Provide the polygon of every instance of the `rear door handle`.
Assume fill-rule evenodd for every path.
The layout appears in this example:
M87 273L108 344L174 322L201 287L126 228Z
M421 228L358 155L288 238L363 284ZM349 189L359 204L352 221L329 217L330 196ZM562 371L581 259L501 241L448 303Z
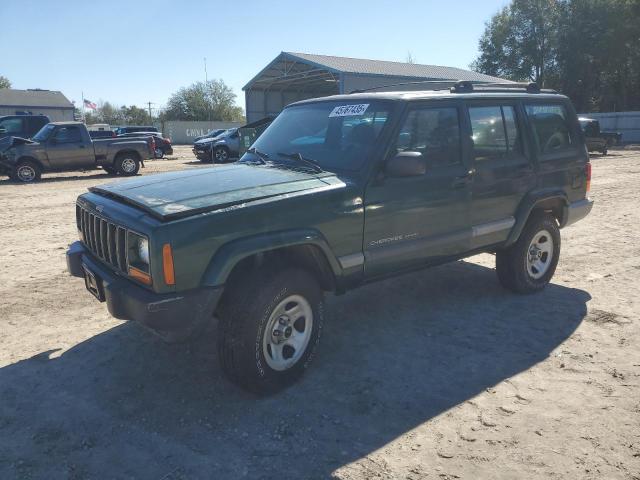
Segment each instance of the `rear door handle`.
M469 169L465 174L455 177L452 183L452 188L462 188L467 185L471 182L475 173L475 169Z

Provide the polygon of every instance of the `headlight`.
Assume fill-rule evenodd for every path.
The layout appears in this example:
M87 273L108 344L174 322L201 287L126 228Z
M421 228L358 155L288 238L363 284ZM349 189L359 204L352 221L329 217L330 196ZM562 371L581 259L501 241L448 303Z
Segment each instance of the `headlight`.
M137 248L139 260L148 265L149 263L149 246L148 239L141 237L137 243Z
M129 265L137 268L141 268L146 271L148 270L150 260L149 243L148 238L130 231L128 233L128 259Z

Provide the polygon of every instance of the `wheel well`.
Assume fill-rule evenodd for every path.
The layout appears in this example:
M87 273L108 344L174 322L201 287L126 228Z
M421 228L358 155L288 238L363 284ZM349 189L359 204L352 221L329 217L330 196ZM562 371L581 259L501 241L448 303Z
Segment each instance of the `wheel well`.
M297 266L311 273L316 279L323 290L328 291L336 291L336 279L328 261L323 251L318 247L314 245L295 245L257 253L244 258L235 265L226 281L226 285L232 285L236 282L241 282L244 275L250 275L251 271L267 265L271 268L282 268L286 266Z
M566 202L562 197L558 197L542 200L536 203L529 216L529 217L537 211L541 211L551 213L556 219L560 225L564 225L564 217Z
M141 159L140 155L137 151L133 150L125 150L117 153L114 159L114 162L125 155L131 155L140 162Z
M39 167L41 171L45 169L44 168L41 162L35 158L33 157L27 156L23 156L18 159L15 165L17 166L20 162L27 161L33 162L34 163Z

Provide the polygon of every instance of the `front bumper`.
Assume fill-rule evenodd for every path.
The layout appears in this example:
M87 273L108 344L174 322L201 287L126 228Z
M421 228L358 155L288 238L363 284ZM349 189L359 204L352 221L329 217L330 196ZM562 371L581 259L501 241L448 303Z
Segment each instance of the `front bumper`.
M85 267L97 277L101 285L109 313L116 318L124 320L135 320L163 335L171 333L173 338L186 337L210 320L224 289L220 287L205 287L182 292L160 294L150 291L115 273L100 263L79 240L70 245L66 255L68 271L72 276L84 278Z
M588 198L575 202L571 203L566 207L566 211L564 216L565 220L562 226L565 227L570 225L584 218L589 214L592 209L594 201Z

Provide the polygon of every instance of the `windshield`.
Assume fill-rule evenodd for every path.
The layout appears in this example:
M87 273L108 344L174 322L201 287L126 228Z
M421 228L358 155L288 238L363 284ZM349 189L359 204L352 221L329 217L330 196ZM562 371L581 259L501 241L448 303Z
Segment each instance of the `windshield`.
M55 127L55 126L51 124L47 124L38 131L32 138L34 140L38 142L44 142L48 139Z
M358 170L365 162L379 134L386 123L391 106L389 102L373 101L366 103L348 102L343 100L339 101L312 103L286 108L254 143L253 147L259 152L267 155L270 160L290 160L292 154L299 155L315 163L325 170ZM255 158L255 154L249 153L247 160Z

